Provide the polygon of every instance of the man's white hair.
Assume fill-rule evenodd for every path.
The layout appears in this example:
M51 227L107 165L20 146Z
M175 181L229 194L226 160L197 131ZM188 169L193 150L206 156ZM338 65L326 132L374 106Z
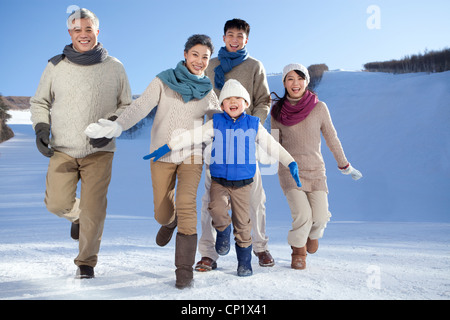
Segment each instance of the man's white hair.
M98 30L99 28L99 20L95 14L89 10L84 8L83 8L76 10L71 13L67 20L67 26L70 30L74 20L79 19L89 19L91 20L94 27Z

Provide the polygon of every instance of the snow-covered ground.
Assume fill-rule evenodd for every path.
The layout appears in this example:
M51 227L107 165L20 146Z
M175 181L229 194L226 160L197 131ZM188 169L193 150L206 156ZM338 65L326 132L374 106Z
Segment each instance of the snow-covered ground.
M307 256L307 270L290 270L290 249L286 240L291 220L288 206L275 175L264 175L263 180L267 198L267 233L270 239L269 248L277 263L273 268L260 268L255 257L252 262L254 275L246 278L236 277L236 259L234 250L218 260L218 270L206 273L195 273L195 285L192 289L179 290L174 287L174 241L164 248L157 247L154 239L159 226L153 218L152 190L148 162L141 159L149 149L149 126L136 140L119 139L109 193L108 212L95 279L79 281L74 278L76 268L73 261L78 251L77 243L69 238L69 222L48 213L43 202L48 159L40 155L35 146L33 132L25 112L13 112L13 118L9 123L17 136L0 145L0 299L102 299L223 300L366 299L450 299L450 201L447 194L450 189L450 133L448 126L450 119L450 73L393 75L380 73L333 71L325 74L317 90L320 99L327 103L346 154L353 166L361 171L365 177L356 182L338 172L335 162L324 143L322 148L327 168L330 208L332 216L316 254ZM270 76L269 83L272 90L282 94L280 76ZM201 181L198 193L199 201L205 189Z

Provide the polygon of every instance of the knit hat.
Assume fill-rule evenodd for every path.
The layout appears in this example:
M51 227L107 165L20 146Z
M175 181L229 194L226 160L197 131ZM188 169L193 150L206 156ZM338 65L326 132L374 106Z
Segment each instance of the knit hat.
M221 105L224 99L232 97L240 97L244 99L248 104L250 107L251 102L249 94L245 88L244 88L240 82L234 79L230 79L225 82L225 83L220 93L219 100L219 104Z
M294 63L286 65L283 69L283 75L282 80L284 81L286 76L290 71L297 70L302 72L305 76L306 83L309 84L310 80L310 78L309 73L307 68L301 64L295 63Z

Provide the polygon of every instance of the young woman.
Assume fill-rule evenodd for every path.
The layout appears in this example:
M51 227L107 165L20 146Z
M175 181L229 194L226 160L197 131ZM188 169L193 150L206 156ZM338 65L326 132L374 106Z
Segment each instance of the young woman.
M175 69L171 69L161 72L149 85L142 95L136 100L114 121L102 120L89 126L85 132L91 138L119 136L123 130L127 130L149 114L153 108L158 106L151 132L150 152L154 151L160 146L168 143L171 138L185 130L190 130L203 124L204 115L211 117L214 113L221 112L216 95L212 89L212 85L208 77L204 76L204 71L208 65L213 50L213 46L210 38L204 35L192 35L185 44L184 56L185 60L178 63ZM177 227L175 259L176 271L176 286L180 288L189 287L193 279L193 268L197 244L197 223L196 200L197 190L202 171L202 147L198 147L169 152L157 161L151 161L151 173L153 189L155 218L162 226L157 234L156 241L158 245L164 246L170 241L173 231Z
M279 181L290 207L293 220L292 227L288 235L288 242L292 248L292 258L291 267L295 269L305 269L307 252L314 253L318 248L318 239L322 237L327 223L331 215L328 210L328 191L326 181L325 166L320 149L322 134L338 165L340 171L344 174L350 174L355 181L362 177L360 172L352 167L347 160L333 124L326 104L318 99L316 95L307 88L310 79L308 71L302 64L288 64L283 70L283 82L285 89L284 97L276 99L271 111L271 129L279 129L280 141L281 145L293 156L299 167L299 175L303 187L297 187L293 182L289 171L282 166L279 167Z

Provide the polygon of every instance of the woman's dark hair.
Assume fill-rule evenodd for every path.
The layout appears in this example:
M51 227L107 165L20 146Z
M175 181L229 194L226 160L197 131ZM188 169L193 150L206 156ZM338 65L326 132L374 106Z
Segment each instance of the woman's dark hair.
M184 51L187 52L194 46L200 44L206 46L210 49L212 55L214 51L214 47L211 39L209 36L201 34L195 34L191 36L190 36L186 42Z
M285 90L283 97L280 98L275 92L271 92L271 94L275 95L276 97L274 100L274 104L273 104L271 112L271 116L276 120L278 121L284 103L288 96L288 93L286 87ZM294 70L298 75L304 79L306 79L305 74L302 72L298 70ZM305 89L316 95L316 93L311 90L308 87ZM283 82L284 84L284 80L283 78Z

